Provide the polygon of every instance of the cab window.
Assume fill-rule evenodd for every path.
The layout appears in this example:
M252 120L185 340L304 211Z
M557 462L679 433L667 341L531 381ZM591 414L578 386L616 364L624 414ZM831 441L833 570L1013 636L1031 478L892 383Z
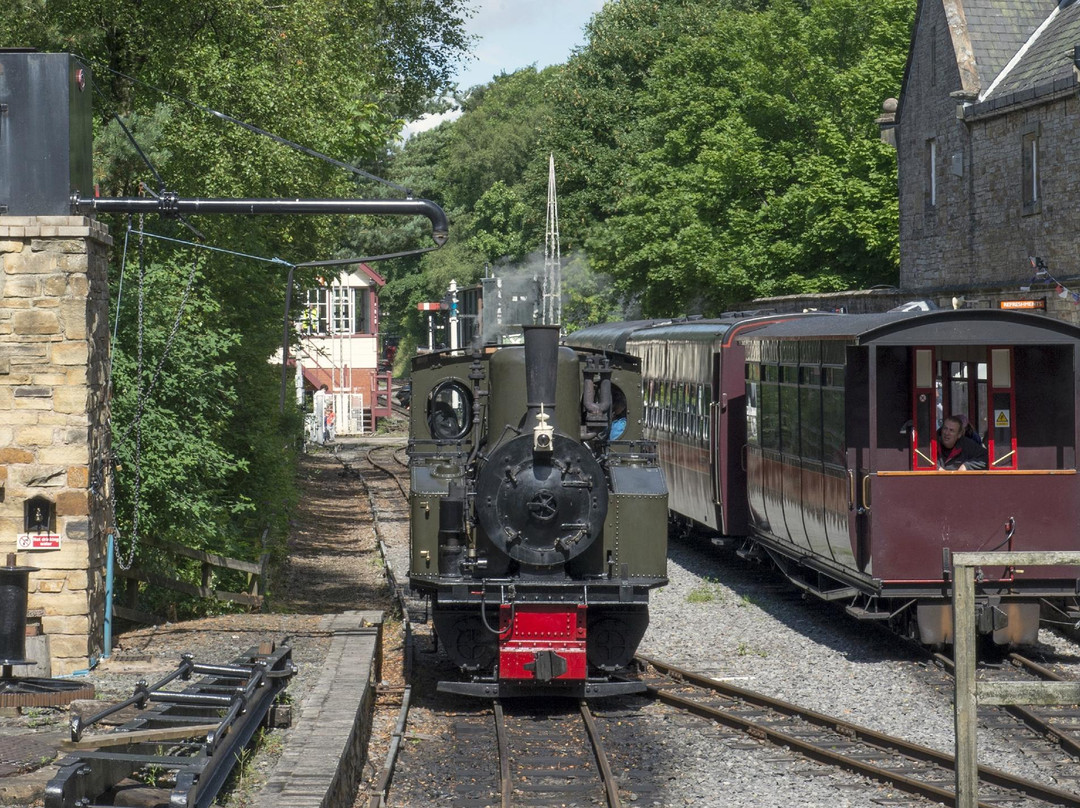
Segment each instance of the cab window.
M428 400L427 421L432 437L438 440L458 440L466 436L471 429L473 412L472 393L463 381L452 379L442 382L433 389Z

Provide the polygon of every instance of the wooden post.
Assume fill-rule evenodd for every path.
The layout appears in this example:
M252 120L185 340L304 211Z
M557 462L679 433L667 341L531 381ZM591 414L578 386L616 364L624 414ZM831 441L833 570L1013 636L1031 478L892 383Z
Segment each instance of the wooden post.
M987 551L953 553L953 613L954 643L956 803L957 808L978 808L978 770L976 740L978 704L1074 704L1080 693L1077 683L1039 683L1003 682L978 684L975 678L977 641L975 627L975 567L1009 566L1022 573L1020 566L1080 566L1080 552L1062 551Z
M956 564L954 557L953 584L955 718L956 808L978 808L978 769L976 744L977 706L975 675L977 647L974 616L974 570L972 566Z

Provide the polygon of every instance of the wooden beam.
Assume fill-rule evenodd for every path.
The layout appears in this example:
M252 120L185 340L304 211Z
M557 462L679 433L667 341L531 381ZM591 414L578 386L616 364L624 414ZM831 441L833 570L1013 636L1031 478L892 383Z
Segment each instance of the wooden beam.
M180 740L203 736L219 727L219 723L208 723L174 727L168 727L145 730L138 730L127 732L112 732L84 738L77 741L65 740L60 743L63 750L82 750L131 745L138 743L155 743L163 741Z

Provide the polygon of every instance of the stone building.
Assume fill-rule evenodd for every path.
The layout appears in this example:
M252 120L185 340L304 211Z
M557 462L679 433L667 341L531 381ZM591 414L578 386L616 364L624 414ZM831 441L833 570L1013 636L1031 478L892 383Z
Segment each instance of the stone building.
M108 387L108 318L107 257L111 240L104 226L89 218L61 216L0 216L0 534L5 554L18 551L17 565L39 568L29 579L28 610L39 615L51 659L51 676L87 668L103 650L106 548L109 519L108 491L111 486Z
M954 297L968 305L999 305L1001 300L1021 299L1077 322L1080 317L1080 271L1073 214L1080 200L1080 102L1077 78L1080 38L1080 4L1037 2L1031 0L920 0L895 121L887 108L879 122L898 147L900 208L901 288L946 301ZM1048 271L1033 283L1032 257L1041 258Z

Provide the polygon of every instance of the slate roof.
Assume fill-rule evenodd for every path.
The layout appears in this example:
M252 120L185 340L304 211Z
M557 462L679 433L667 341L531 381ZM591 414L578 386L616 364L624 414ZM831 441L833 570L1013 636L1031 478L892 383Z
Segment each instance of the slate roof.
M1063 79L1073 80L1073 50L1080 42L1080 4L1073 2L1067 5L1063 4L1054 18L1031 42L1027 50L994 89L990 97L999 97L1020 92Z
M1054 93L1074 89L1077 83L1073 65L1074 48L1080 44L1080 2L1069 0L1058 5L1042 0L969 0L964 6L968 35L976 61L982 93L980 101L965 110L965 117L972 118Z
M990 87L992 82L1053 10L1055 4L1046 0L966 0L962 4L967 26L968 37L973 51L982 90Z

